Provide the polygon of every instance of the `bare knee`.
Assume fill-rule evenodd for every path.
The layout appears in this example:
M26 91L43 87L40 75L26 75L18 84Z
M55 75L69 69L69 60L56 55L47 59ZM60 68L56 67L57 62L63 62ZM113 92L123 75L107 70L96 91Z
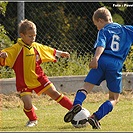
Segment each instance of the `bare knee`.
M23 102L24 106L24 107L26 110L30 110L32 108L32 104L31 97L30 95L24 95L26 96L22 96L21 98Z

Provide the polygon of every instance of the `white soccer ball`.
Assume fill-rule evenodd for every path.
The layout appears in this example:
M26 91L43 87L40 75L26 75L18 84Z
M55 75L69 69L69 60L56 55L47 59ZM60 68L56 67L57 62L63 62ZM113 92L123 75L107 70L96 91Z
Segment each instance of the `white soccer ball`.
M80 128L85 127L89 125L88 118L90 116L90 112L86 109L82 107L82 110L76 114L71 122L72 125L76 128Z

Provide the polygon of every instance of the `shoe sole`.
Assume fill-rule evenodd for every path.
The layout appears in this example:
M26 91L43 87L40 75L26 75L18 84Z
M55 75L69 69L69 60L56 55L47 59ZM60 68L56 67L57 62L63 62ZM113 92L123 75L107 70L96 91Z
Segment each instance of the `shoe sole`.
M79 105L75 105L72 110L67 113L64 117L64 121L67 122L71 122L74 117L77 113L81 111L82 107Z
M36 124L35 124L31 126L26 125L26 127L34 127L38 125Z
M91 118L88 118L88 122L89 122L93 129L100 129L101 128L98 123L94 122L96 121Z

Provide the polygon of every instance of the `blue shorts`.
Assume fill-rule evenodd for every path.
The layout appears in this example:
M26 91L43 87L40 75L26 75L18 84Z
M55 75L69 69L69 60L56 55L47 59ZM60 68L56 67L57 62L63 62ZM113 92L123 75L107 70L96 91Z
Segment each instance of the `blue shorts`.
M120 93L122 92L122 70L123 62L121 60L114 58L106 56L101 56L98 62L98 68L96 69L91 69L87 76L86 77L84 81L84 82L88 82L95 85L100 85L103 80L106 80L107 86L108 88L111 92Z

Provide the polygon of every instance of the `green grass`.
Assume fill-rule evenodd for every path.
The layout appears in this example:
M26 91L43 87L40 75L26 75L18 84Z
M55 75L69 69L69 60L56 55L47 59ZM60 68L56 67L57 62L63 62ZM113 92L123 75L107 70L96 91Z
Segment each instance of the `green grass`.
M127 131L133 131L133 97L131 92L123 92L125 93L121 94L119 103L115 106L114 110L100 121L101 123L102 129L98 130L95 130L91 129L91 125L84 128L75 128L70 124L72 123L65 123L63 120L64 115L67 113L67 109L64 108L54 101L49 97L45 95L39 96L33 95L33 104L39 109L35 111L38 117L38 124L36 127L30 128L25 127L25 123L26 123L28 119L27 118L23 112L23 104L21 100L14 94L8 95L10 96L2 95L1 93L1 107L0 105L1 110L0 131L39 131L46 132L44 131L51 132L49 131L56 132L61 132L65 131L69 132L84 131L82 132L103 131L122 131L120 132ZM108 98L108 94L104 94L99 92L100 93L94 93L88 94L88 95L87 99L83 102L83 107L87 108L90 112L91 113L93 113L93 111L96 111L100 104L103 102ZM72 100L74 99L74 94L68 94L64 93Z

